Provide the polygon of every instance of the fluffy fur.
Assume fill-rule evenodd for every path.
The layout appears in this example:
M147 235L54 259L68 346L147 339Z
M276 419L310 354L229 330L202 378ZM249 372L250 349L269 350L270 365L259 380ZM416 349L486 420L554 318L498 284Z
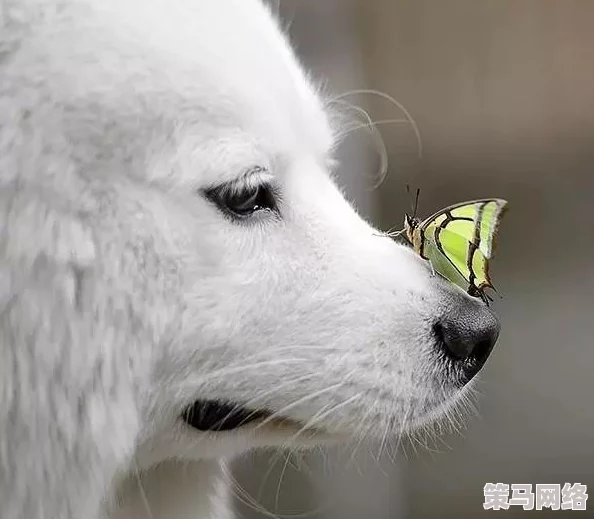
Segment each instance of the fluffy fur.
M366 435L396 434L436 416L463 392L437 350L431 324L461 302L475 310L466 295L432 275L426 264L407 248L379 235L343 198L331 178L333 135L324 105L265 6L254 0L0 0L0 518L5 519L148 518L147 503L154 518L226 517L218 460L259 445L302 444ZM203 195L204 189L230 182L273 182L278 190L279 217L265 212L243 223L231 220ZM263 420L230 432L200 433L179 420L184 408L198 399L215 399L273 411L289 421ZM143 470L144 493L131 476Z

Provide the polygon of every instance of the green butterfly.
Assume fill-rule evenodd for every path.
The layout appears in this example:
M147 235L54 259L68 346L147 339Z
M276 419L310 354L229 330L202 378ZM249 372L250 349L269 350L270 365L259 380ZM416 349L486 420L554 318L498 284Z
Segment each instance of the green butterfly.
M430 262L434 270L472 295L480 298L487 303L490 298L485 293L486 287L495 290L489 275L489 261L492 257L494 240L501 219L508 202L502 199L481 199L457 204L444 208L421 222L416 217L405 214L403 233L419 255Z

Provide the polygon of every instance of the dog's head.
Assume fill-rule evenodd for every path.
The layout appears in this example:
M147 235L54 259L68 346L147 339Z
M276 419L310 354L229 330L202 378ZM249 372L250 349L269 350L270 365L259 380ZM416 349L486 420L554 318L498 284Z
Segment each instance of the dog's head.
M51 145L39 152L68 163L45 172L44 189L55 191L62 206L82 218L94 251L79 270L85 280L76 299L82 310L87 300L117 302L130 313L109 323L131 339L125 346L126 374L133 379L141 427L141 451L147 464L168 456L205 456L258 444L311 442L360 434L397 434L434 418L458 400L489 355L498 335L499 324L486 305L433 274L429 265L409 248L381 235L346 202L332 178L334 135L323 105L265 7L252 0L203 0L147 1L93 2L74 2L65 15L53 13L57 31L40 32L16 58L33 60L38 68L13 65L25 82L44 77L34 96L20 96L14 110L29 111L25 129Z

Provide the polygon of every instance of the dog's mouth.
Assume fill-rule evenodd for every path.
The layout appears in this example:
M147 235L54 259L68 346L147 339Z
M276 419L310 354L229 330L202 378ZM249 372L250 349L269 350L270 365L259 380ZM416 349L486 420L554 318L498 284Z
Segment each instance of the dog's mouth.
M194 403L185 410L182 415L182 419L190 426L200 431L228 431L239 428L252 422L270 418L273 413L267 410L252 410L233 404L206 400L202 400Z

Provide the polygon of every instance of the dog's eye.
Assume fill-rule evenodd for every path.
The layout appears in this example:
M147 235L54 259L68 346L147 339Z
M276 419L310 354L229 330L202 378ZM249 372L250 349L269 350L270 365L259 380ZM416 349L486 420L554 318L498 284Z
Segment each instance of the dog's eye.
M225 213L236 218L245 218L250 216L259 211L269 211L278 212L275 193L273 187L268 183L250 183L241 186L226 184L206 190L205 193L206 197L214 203Z

